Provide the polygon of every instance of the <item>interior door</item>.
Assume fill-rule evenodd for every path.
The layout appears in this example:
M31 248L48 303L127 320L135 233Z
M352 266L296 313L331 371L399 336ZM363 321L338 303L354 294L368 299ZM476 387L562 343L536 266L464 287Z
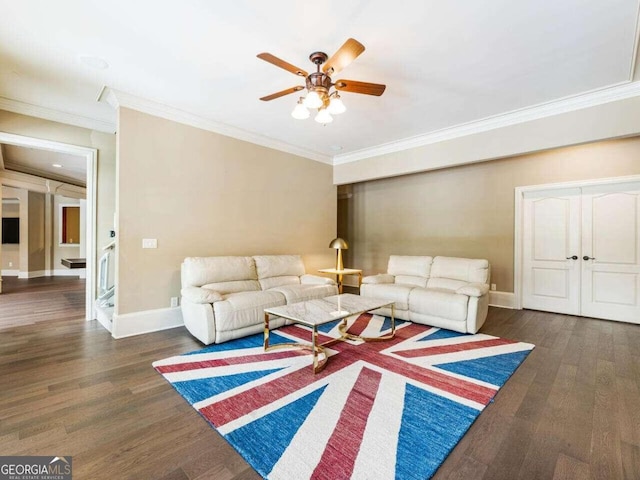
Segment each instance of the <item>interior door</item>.
M580 205L581 188L571 188L531 192L527 192L524 197L523 226L523 307L540 310L576 315L580 314L580 271L582 264L580 246L581 224Z
M592 317L640 323L640 183L623 183L611 185L588 187L583 188L582 207L583 234L582 239L582 315Z

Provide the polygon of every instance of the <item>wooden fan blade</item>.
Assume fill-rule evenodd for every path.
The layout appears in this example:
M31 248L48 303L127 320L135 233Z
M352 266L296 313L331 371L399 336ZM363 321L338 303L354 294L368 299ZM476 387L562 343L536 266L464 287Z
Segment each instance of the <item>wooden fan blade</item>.
M364 51L365 47L355 39L349 38L327 62L323 65L323 70L326 74L331 75L340 71L348 65Z
M260 100L265 101L269 101L289 94L294 93L303 89L305 88L302 86L296 86L267 96L260 98Z
M308 76L308 73L302 69L291 64L278 58L271 54L267 53L261 53L256 56L263 60L276 66L286 70L299 76L306 77Z
M377 96L381 96L384 92L386 88L386 85L363 82L351 80L337 80L334 86L338 90L350 92Z

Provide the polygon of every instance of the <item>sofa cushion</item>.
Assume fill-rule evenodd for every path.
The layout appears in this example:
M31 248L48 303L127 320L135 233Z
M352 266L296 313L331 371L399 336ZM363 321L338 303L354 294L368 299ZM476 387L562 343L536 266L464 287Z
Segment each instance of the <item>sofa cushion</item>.
M299 255L263 255L253 257L255 261L256 265L259 282L263 290L267 290L277 286L300 284L300 276L305 275L305 268L302 259Z
M395 278L395 283L400 284L407 285L411 285L419 287L427 287L428 278L424 277L404 275L396 275Z
M447 289L455 292L460 288L469 284L469 282L447 278L430 278L427 283L427 287L430 288Z
M257 280L238 280L236 281L221 282L213 283L209 283L202 286L202 287L207 289L214 290L222 294L226 294L247 291L257 291L261 290L261 286Z
M252 292L242 292L225 295L223 300L213 304L214 315L216 326L216 330L221 331L235 330L256 324L257 319L264 320L264 308L285 305L285 296L279 292L273 291L254 291Z
M469 283L459 288L456 293L474 297L480 297L488 293L489 289L489 284L473 283Z
M438 256L433 260L433 264L431 268L431 278L448 278L467 282L488 283L489 277L489 264L487 260L483 259L475 259L444 257Z
M376 274L378 275L367 276L363 278L362 283L365 284L385 284L394 283L395 279L394 275L386 274Z
M390 284L363 284L361 287L361 295L366 297L377 298L395 302L395 308L401 310L409 310L409 294L415 287L410 285Z
M212 303L222 300L222 295L217 291L213 290L203 287L195 287L186 287L181 289L181 295L190 302L199 304Z
M456 321L465 321L467 314L468 296L456 293L449 290L441 289L424 289L416 288L411 291L409 302L411 311L416 313L448 319Z
M244 280L258 280L255 263L252 257L232 256L214 256L212 257L186 257L182 265L182 286L202 286L206 284Z
M429 256L415 256L391 255L388 262L387 273L393 275L402 275L418 277L429 277L431 265L433 261L433 257Z
M284 295L288 304L315 299L323 298L338 294L338 290L336 285L306 284L308 285L284 285L273 288L267 291L275 291Z

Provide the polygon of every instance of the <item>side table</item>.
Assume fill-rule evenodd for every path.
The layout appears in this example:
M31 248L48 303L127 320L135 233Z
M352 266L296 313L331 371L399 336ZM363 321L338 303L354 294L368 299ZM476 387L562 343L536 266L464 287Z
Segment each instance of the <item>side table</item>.
M324 269L317 270L322 273L326 273L336 275L336 280L338 284L339 293L342 294L343 292L343 275L358 275L358 288L359 290L362 283L362 269L356 269L344 268L339 270L334 268Z

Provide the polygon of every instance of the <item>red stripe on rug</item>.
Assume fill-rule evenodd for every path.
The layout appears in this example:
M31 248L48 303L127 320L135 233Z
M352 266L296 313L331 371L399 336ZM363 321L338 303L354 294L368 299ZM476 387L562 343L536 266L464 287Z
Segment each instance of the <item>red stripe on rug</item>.
M471 342L467 342L455 344L450 344L403 351L395 351L394 354L404 357L409 358L428 356L451 353L477 349L503 345L517 343L511 340L499 338L490 339Z
M360 373L347 399L335 428L327 443L320 460L313 473L311 478L349 478L353 472L355 461L359 452L368 418L374 403L375 398L379 388L381 377L380 373L364 367Z
M355 335L360 335L367 327L373 315L368 313L360 315L353 324L347 329L348 333Z
M309 355L309 352L293 348L290 350L286 350L275 352L266 352L263 354L257 354L242 356L208 360L178 364L166 365L155 367L158 372L162 374L180 372L205 368L218 367L275 360L303 355Z
M461 379L456 378L430 369L408 364L404 365L400 365L380 359L367 358L366 360L373 364L414 380L418 382L475 402L483 405L487 405L496 393L499 387L491 388Z

